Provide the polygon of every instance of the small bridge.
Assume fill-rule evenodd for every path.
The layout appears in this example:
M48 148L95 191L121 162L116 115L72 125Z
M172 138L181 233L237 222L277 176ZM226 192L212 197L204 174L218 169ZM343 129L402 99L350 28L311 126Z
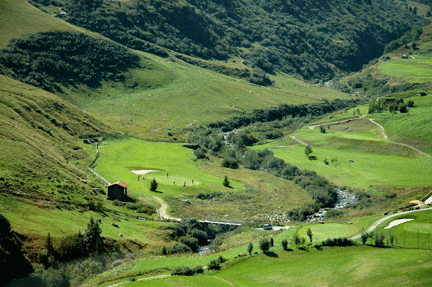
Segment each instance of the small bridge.
M198 220L199 223L212 224L222 225L235 226L240 226L243 224L239 223L227 222L218 221L202 220Z

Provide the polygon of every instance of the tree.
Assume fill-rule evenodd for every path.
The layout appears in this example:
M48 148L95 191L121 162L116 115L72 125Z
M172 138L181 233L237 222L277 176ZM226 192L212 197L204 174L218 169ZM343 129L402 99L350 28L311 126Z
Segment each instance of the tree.
M274 241L272 237L270 240L270 247L273 247L274 245Z
M307 232L307 236L308 236L310 240L310 244L312 244L312 240L313 236L312 232L310 228L308 228L306 234Z
M305 148L305 153L308 157L309 159L310 157L311 152L312 154L312 150L311 146L307 145Z
M28 260L24 255L22 251L22 244L18 237L12 232L10 223L7 218L0 214L0 271L1 269L0 284L2 286L6 283L16 278L20 278L28 275L34 271L32 266Z
M254 243L250 242L247 248L247 252L248 252L250 256L253 250L253 244Z
M262 253L267 253L269 251L270 247L270 242L266 239L262 239L261 241L260 239L259 245L260 249L264 252Z
M300 238L298 234L296 234L293 236L293 240L297 248L298 248L298 247L300 243Z
M362 243L363 245L366 244L367 241L370 236L370 235L367 231L366 233L363 229L363 233L362 231L361 236Z
M94 221L93 217L90 217L90 220L84 233L84 242L85 246L89 253L90 254L98 252L101 252L103 247L103 240L101 236L101 232L102 232L98 222Z
M287 250L288 244L287 240L285 239L283 239L281 243L283 249L286 250Z
M223 186L228 187L230 186L230 184L227 176L225 176L223 182Z
M44 263L45 267L47 267L52 266L55 262L55 250L53 245L52 240L50 233L48 233L48 236L45 244L46 254L46 260Z
M150 191L154 191L153 192L157 190L158 184L155 178L153 178L153 179L150 183Z

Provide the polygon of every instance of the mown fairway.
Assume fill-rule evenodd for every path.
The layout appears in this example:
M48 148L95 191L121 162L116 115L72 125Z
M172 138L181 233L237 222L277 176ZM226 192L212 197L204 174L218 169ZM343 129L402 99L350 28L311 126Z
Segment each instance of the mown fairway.
M417 252L419 250L389 249L382 249L360 246L356 247L325 248L318 250L313 248L306 251L296 250L292 252L277 251L269 256L261 254L239 262L229 268L211 275L188 277L179 277L136 282L124 286L207 286L205 278L213 282L216 277L226 280L218 282L222 286L336 286L383 286L426 286L431 284L430 273L432 263L430 251Z
M148 142L136 139L125 139L121 140L106 140L99 146L100 156L97 162L96 171L111 182L122 181L129 184L129 192L133 195L144 198L154 195L165 198L170 206L171 212L185 218L216 218L228 220L253 219L266 220L266 214L280 214L291 208L313 202L307 193L292 182L278 178L264 172L254 171L242 168L234 170L221 167L221 160L216 158L203 161L197 161L192 150L184 147L178 143ZM159 184L156 192L149 192L150 181L155 178ZM151 170L155 171L139 177L130 170ZM224 187L222 183L224 176L229 177L230 187ZM211 194L209 198L198 198L198 194ZM185 198L190 204L185 205Z

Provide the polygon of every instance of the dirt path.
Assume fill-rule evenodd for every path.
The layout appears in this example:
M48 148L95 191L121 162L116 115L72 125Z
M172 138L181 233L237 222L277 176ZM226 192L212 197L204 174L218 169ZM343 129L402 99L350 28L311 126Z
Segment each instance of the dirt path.
M345 120L334 122L325 123L321 124L313 125L309 126L309 129L312 130L317 127L322 126L337 124L341 123L350 122L354 120L358 120L364 118L366 115L365 114L360 117L356 118L352 118Z
M157 200L161 205L161 206L158 210L157 208L157 212L160 218L164 220L181 221L181 219L179 218L175 218L168 215L167 212L168 204L162 199L158 197L154 196L155 200Z
M231 286L236 286L234 284L222 278L215 276L214 274L213 277L218 279L230 285Z
M373 120L375 119L369 119L369 121L373 123L379 127L380 127L382 134L384 138L384 139L388 141L388 138L386 134L385 135L385 130L383 126L378 123Z
M392 143L407 147L413 150L426 157L431 157L431 155L424 152L410 145L402 143L394 142ZM386 141L389 141L388 136L386 135L384 127L375 121L373 120L375 119L369 119L369 120L380 128L383 136Z
M290 136L290 138L301 144L305 146L309 145L308 144L298 139L294 136Z

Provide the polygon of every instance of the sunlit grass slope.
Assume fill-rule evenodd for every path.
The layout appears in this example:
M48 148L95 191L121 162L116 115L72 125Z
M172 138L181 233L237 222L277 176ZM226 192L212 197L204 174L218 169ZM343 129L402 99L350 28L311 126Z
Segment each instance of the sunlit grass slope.
M51 16L41 11L30 4L25 0L2 0L0 3L0 31L1 29L0 38L0 48L4 48L11 39L27 34L31 34L40 32L56 30L77 31L81 31L82 29L74 26Z
M391 141L384 140L379 127L373 124L366 118L349 122L326 126L326 133L321 133L318 127L312 130L306 126L281 140L262 146L254 147L258 149L269 148L273 150L276 156L284 159L291 164L315 171L332 181L340 186L344 185L364 188L372 185L395 186L418 186L431 185L432 170L426 167L431 166L431 158L424 154L397 142L400 137L404 137L404 143L422 142L423 146L417 145L418 148L430 146L430 134L426 131L429 125L424 116L426 111L430 106L430 100L426 99L414 98L418 103L418 107L413 108L406 114L390 114L386 112L370 116L383 123L385 128L389 127L389 133ZM309 160L304 152L305 147L289 137L294 136L311 146L316 160ZM325 158L329 162L328 166L324 162Z
M221 167L220 159L212 158L205 161L197 161L192 150L184 147L177 143L151 142L135 139L110 140L105 141L99 146L100 156L95 170L111 182L122 181L130 185L128 191L137 196L148 196L155 195L165 198L169 204L172 213L183 218L215 218L227 220L252 219L264 220L264 213L281 214L288 208L301 206L312 201L309 195L301 188L289 181L278 178L266 173L242 168L234 170ZM154 177L159 184L156 194L149 191L150 182ZM140 177L130 170L153 170L155 171ZM201 193L206 194L213 194L214 199L200 199L196 197ZM230 187L224 187L222 184L224 176L229 177ZM189 204L183 203L186 198Z
M139 53L146 59L144 64L145 68L132 70L129 74L126 86L119 84L105 83L101 89L88 91L75 94L71 92L67 98L89 113L111 125L112 127L145 139L171 140L175 137L179 140L185 140L185 131L188 125L203 124L229 118L242 113L247 113L259 108L267 108L285 103L296 104L318 102L324 99L347 98L348 95L316 85L306 84L287 75L280 74L271 78L276 82L274 87L265 87L254 85L245 80L231 77L190 65L172 57L162 58L149 54ZM168 136L169 131L175 136Z

